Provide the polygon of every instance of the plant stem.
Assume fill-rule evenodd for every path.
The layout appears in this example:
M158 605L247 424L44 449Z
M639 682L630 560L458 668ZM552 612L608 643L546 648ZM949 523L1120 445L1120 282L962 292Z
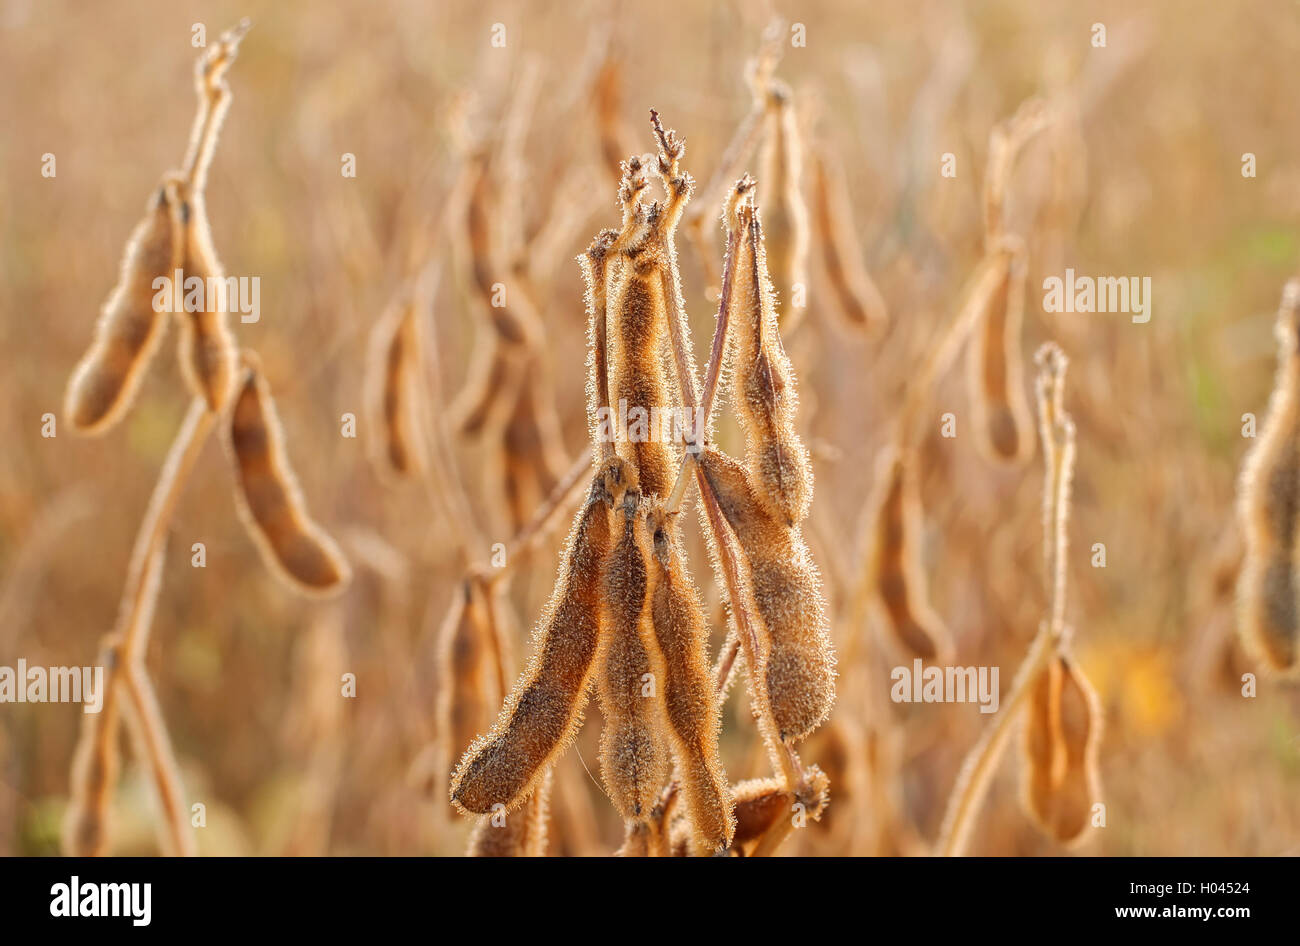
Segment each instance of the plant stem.
M530 519L516 534L507 547L504 565L490 571L491 582L496 582L508 574L516 560L531 550L544 534L554 527L561 514L568 510L570 502L580 486L587 485L586 475L590 473L592 462L591 448L587 447L581 452Z
M1000 759L1013 723L1034 682L1055 650L1046 622L1036 636L1025 659L1017 673L1010 695L1004 699L1001 712L967 756L955 783L936 846L936 853L942 856L961 856L965 851L974 819L984 799L992 775Z
M75 754L71 793L84 821L97 830L95 842L87 849L79 831L65 838L65 843L74 854L104 854L108 810L111 804L113 785L99 783L100 774L117 770L118 693L128 674L144 674L143 662L159 587L166 536L180 493L217 419L202 397L192 399L188 412L168 452L136 538L119 609L118 624L104 642L105 677L102 712L86 716ZM150 768L160 799L180 794L180 785L167 784L167 774L151 764ZM165 824L174 852L192 851L192 840L185 840L183 826Z
M127 718L135 757L147 762L152 775L163 819L161 843L170 856L193 856L197 854L196 839L187 822L189 813L184 803L184 792L178 768L154 690L142 666L128 665L125 669L123 679L129 712Z

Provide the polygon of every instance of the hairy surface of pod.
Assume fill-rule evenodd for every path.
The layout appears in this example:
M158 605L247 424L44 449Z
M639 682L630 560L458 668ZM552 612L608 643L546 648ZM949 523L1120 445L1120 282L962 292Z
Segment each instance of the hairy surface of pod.
M891 449L883 453L878 463L878 482L868 564L867 584L878 619L884 624L899 647L908 656L930 662L948 660L952 649L948 632L928 601L926 576L920 560L921 510L909 454Z
M563 553L555 589L534 633L534 654L507 699L491 731L473 742L458 766L451 783L451 800L462 811L479 814L489 813L495 803L514 809L569 743L580 724L604 634L602 600L605 563L612 547L610 516L615 494L623 489L630 473L620 458L614 457L599 466L585 503L576 516Z
M668 774L668 760L660 727L660 688L665 683L652 672L648 643L654 639L650 621L646 526L640 509L641 495L632 485L615 502L612 525L616 539L603 576L604 621L609 638L598 677L598 691L605 722L601 738L601 769L608 793L625 820L642 821L648 818Z
M179 263L182 244L180 193L176 182L166 179L151 197L144 218L137 224L128 241L120 268L119 280L104 304L95 327L92 344L73 372L65 396L64 414L74 429L84 433L101 433L115 424L129 407L166 329L166 315L154 304L158 291L154 283L159 278L171 279Z
M763 677L778 733L783 740L797 741L807 736L828 717L835 698L835 657L820 577L798 529L791 528L773 518L758 498L743 466L721 452L708 447L699 455L702 468L747 559L749 591L756 614L769 641Z
M706 654L708 632L699 595L686 567L680 536L661 504L653 504L646 515L646 528L654 550L650 558L650 604L655 646L649 651L655 675L662 683L665 720L689 814L695 852L709 855L728 846L734 829L733 802L718 750L721 708L715 696Z
M809 214L803 195L803 148L791 91L784 83L773 81L766 94L763 144L759 162L760 181L769 197L765 202L765 220L772 279L780 296L782 329L791 331L804 312L804 299L797 297L806 292L807 264L809 245Z
M1024 391L1022 360L1020 351L1026 290L1027 264L1023 247L1018 241L1009 241L996 251L1001 277L983 303L983 311L975 327L967 362L967 380L978 444L985 455L993 461L1018 465L1028 461L1034 452L1033 419Z
M288 460L283 433L268 383L256 366L245 367L229 412L226 441L237 479L236 499L241 518L271 571L297 590L309 594L333 594L342 590L350 579L350 569L334 541L310 518L298 483Z
M461 756L476 736L491 724L494 711L502 696L498 691L493 658L495 644L490 605L485 596L492 592L485 582L471 576L457 588L450 608L439 631L437 725L447 764L442 770L442 777L449 776L451 767Z
M482 817L471 834L467 854L473 857L543 857L546 853L550 811L550 798L554 775L550 771L517 811L507 814L495 814Z
M1238 493L1238 515L1245 541L1245 553L1237 587L1238 628L1247 648L1273 672L1295 672L1300 641L1300 611L1295 559L1300 518L1300 281L1293 280L1287 285L1275 328L1279 346L1279 368L1267 415L1257 443L1245 461Z
M740 230L732 298L734 397L746 434L746 461L759 498L774 516L789 526L804 520L811 502L813 480L809 456L795 430L797 398L792 369L781 342L772 283L768 274L763 222L751 201L741 201L732 211L730 225Z
M615 428L620 427L626 411L627 431L616 431L617 437L636 470L642 493L647 496L668 496L675 476L675 450L659 436L657 420L672 407L667 381L664 356L668 318L662 270L666 263L660 248L649 242L610 265L606 300L609 323L610 406L614 409Z
M378 435L372 452L380 469L394 477L418 476L425 470L426 449L420 420L421 362L418 309L409 301L395 308L377 324L372 335L368 379L370 409Z
M181 270L187 285L193 279L202 280L202 289L199 300L192 301L190 287L186 287L184 313L178 313L181 329L179 335L178 354L183 376L194 395L203 397L210 411L218 411L223 407L235 383L238 361L238 351L228 321L230 303L228 283L212 242L207 220L205 203L201 194L188 194L184 206L185 250Z

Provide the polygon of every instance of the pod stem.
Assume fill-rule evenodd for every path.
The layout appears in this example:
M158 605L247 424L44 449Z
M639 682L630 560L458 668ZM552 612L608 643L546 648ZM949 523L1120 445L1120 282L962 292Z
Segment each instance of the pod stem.
M210 50L197 61L196 68L196 86L199 102L182 170L192 193L202 193L205 189L208 170L217 139L230 99L230 91L224 80L225 73L236 58L240 42L252 23L245 17L239 24L222 34Z
M125 688L143 738L134 740L140 760L147 763L165 813L184 795L172 761L172 754L160 713L143 711L146 690L139 681L147 681L144 658L160 584L167 533L181 492L218 417L208 409L205 399L195 396L169 450L136 537L114 631L104 640L104 711L86 717L75 754L105 761L117 752L119 690ZM164 850L179 854L193 854L195 843L183 817L177 818L168 813L162 826ZM99 820L106 819L113 787L108 785L95 800ZM89 794L84 786L73 784L72 796L83 799Z
M953 788L935 849L941 856L960 856L965 852L974 821L1007 742L1007 736L1036 680L1051 659L1069 644L1069 631L1065 623L1066 561L1068 546L1068 522L1075 444L1075 425L1063 408L1064 375L1069 361L1058 346L1049 342L1040 348L1035 359L1040 368L1036 384L1041 434L1045 458L1044 499L1044 537L1050 605L1047 618L1043 620L997 717L966 757Z
M490 580L495 583L507 575L516 561L524 556L540 541L541 537L553 528L563 513L569 510L579 488L588 485L592 462L592 450L588 447L581 452L529 520L515 535L507 546L504 565L492 570Z

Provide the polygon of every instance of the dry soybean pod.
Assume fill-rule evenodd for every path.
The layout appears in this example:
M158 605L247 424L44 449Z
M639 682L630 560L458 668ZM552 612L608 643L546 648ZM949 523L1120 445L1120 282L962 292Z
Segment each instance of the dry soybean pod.
M735 830L732 853L737 856L750 856L759 842L782 818L789 818L796 797L776 778L760 778L743 781L733 786L735 802Z
M585 503L577 514L562 556L554 592L534 632L534 653L499 714L491 732L472 743L452 779L450 792L453 803L463 812L488 814L496 803L514 809L567 746L579 726L602 641L603 571L611 548L610 515L615 490L621 490L628 472L622 460L614 456L599 466Z
M863 592L877 617L907 656L941 664L950 658L952 647L947 628L929 602L927 577L921 563L922 513L913 468L914 456L908 448L886 447L878 460L875 495L869 505L874 511L869 534L869 547Z
M817 570L797 528L793 529L774 519L759 500L744 468L737 461L708 446L698 456L698 462L740 546L748 566L746 580L756 616L766 638L763 683L781 741L790 743L803 739L827 719L835 699L835 659L826 604Z
M806 308L807 266L809 247L809 213L803 194L803 144L790 88L783 82L772 80L765 91L764 135L759 158L760 180L770 199L765 201L767 248L772 268L772 280L780 297L781 329L788 334L795 329Z
M494 658L496 631L486 596L491 592L478 575L470 575L456 589L451 606L439 631L437 680L438 684L437 731L445 764L442 768L443 775L449 777L452 768L475 737L491 724L494 710L501 698Z
M863 262L863 252L853 225L853 206L849 196L842 165L832 155L828 146L812 149L812 208L821 263L835 301L834 307L848 327L858 331L878 332L888 320L886 304Z
M748 469L759 498L773 516L791 527L805 518L812 498L812 474L808 454L795 430L794 422L798 404L792 369L781 342L774 293L767 267L764 226L752 199L752 188L743 188L743 179L728 204L728 226L740 232L732 297L734 397L746 434Z
M270 570L301 593L330 595L340 592L350 580L350 568L335 543L311 518L285 450L283 429L279 421L271 392L255 356L245 352L243 368L229 412L225 440L237 481L236 500L241 519Z
M128 409L166 329L166 316L155 304L157 288L154 284L158 278L172 278L180 263L182 243L180 182L176 175L168 175L152 195L144 218L133 230L123 255L118 282L102 307L91 346L71 375L65 397L64 414L74 431L95 435L111 428Z
M212 243L202 192L190 191L183 205L185 251L181 269L186 285L184 312L179 314L178 356L186 383L194 394L203 398L211 411L220 411L234 387L238 361L238 350L228 322L231 289ZM191 301L191 280L201 280L200 300Z
M620 192L625 212L625 226L614 244L620 256L607 266L607 302L610 405L614 408L616 437L625 446L644 496L667 496L672 488L677 466L673 447L658 437L656 419L671 406L664 359L668 321L665 272L668 262L666 249L654 226L643 227L645 213L639 195L646 184L640 159L625 161L623 185Z
M586 252L578 257L586 288L585 300L588 319L587 398L589 436L593 444L599 444L599 457L606 460L614 451L614 428L609 414L610 410L607 327L607 276L608 250L618 238L617 231L606 229L599 233Z
M371 452L376 466L384 476L396 479L417 477L424 472L427 461L427 450L418 413L422 378L420 367L420 321L414 299L407 299L394 306L372 331L366 380L372 425L379 435L372 441Z
M1245 553L1237 588L1238 628L1249 651L1273 672L1293 672L1297 665L1297 643L1300 638L1295 561L1300 513L1300 280L1292 280L1286 285L1276 325L1280 364L1266 419L1258 440L1244 462L1238 494L1238 514L1245 540Z
M622 79L620 62L613 56L607 55L595 76L592 91L602 165L616 182L620 179L623 156L629 153L628 145L630 137L626 123L621 113L622 99Z
M543 857L546 852L551 791L553 780L550 771L533 791L519 810L509 815L497 813L483 817L471 833L467 854L473 857Z
M1008 230L1006 226L1007 194L1016 159L1026 144L1049 124L1053 117L1052 109L1042 99L1030 98L1023 102L1012 117L996 125L991 132L983 186L985 237L986 251L992 251Z
M627 483L621 496L616 495L613 519L616 540L603 573L602 622L608 634L597 675L599 701L605 718L600 747L601 771L610 798L627 823L648 820L670 768L660 724L659 692L666 680L653 674L647 641L651 639L646 528L641 509L641 495L634 483Z
M517 372L523 360L518 352L494 334L489 339L475 345L465 383L448 408L451 419L450 427L464 437L477 438L496 423L502 422L509 400L508 395L515 390L512 378Z
M819 819L829 801L829 783L825 775L815 765L806 769L807 789L802 795L788 789L776 778L762 778L743 781L734 786L736 828L732 849L733 856L770 856L794 828L796 817Z
M184 378L194 394L203 398L211 411L220 411L232 391L238 368L238 350L227 319L231 291L213 244L207 217L205 197L207 177L214 148L232 97L224 76L237 55L239 43L249 23L245 20L236 28L225 33L197 65L195 78L199 107L186 160L186 180L183 186L182 220L184 228L184 251L179 274L185 279L184 311L176 313L181 323L178 344L178 355ZM191 300L192 280L199 280L199 299Z
M1096 762L1101 732L1101 717L1096 694L1078 666L1069 656L1061 655L1056 662L1059 666L1060 684L1058 707L1060 742L1063 762L1051 833L1061 843L1070 844L1080 840L1089 824L1093 806L1101 796Z
M1059 714L1061 679L1060 661L1053 660L1040 671L1028 696L1022 725L1023 761L1021 799L1026 812L1045 832L1049 832L1053 817L1053 796L1060 777L1064 757L1060 744Z
M1022 360L1020 352L1025 302L1027 264L1023 242L1014 237L1003 237L994 252L998 255L1000 277L992 294L985 299L981 317L975 326L967 361L967 382L977 444L985 456L993 462L1020 465L1028 461L1034 451L1033 419L1024 391Z
M568 465L564 452L559 421L554 408L553 388L546 365L540 354L533 353L524 365L511 415L502 427L499 459L504 492L512 530L517 531L528 522L532 512L550 493Z
M477 293L488 315L491 334L477 338L468 379L451 408L453 427L466 436L480 436L494 416L508 415L514 402L512 393L518 393L506 383L509 375L542 337L540 317L518 281L512 285L506 281L508 268L500 265L494 223L495 202L486 150L480 149L465 158L464 176L467 195L464 215L467 281Z
M472 179L466 211L466 233L468 242L472 283L477 289L487 310L492 327L505 342L511 345L521 345L538 341L542 338L540 318L520 286L510 287L506 282L507 268L498 261L499 252L493 222L496 207L486 154L481 153L467 159L467 171Z
M118 723L121 712L122 687L107 687L100 713L84 714L79 738L73 756L68 802L62 826L63 851L69 856L88 857L106 855L111 840L109 812L121 765L118 737ZM122 652L120 635L114 634L104 641L100 654L101 665L113 667L119 662ZM145 583L156 590L160 572L161 556L154 556L150 563L150 576Z
M650 558L650 607L655 646L649 649L654 672L661 686L667 728L688 810L695 852L709 855L729 846L734 827L730 789L719 755L720 703L716 698L706 652L708 631L699 594L687 569L680 534L661 503L654 502L646 513L646 527L654 550Z

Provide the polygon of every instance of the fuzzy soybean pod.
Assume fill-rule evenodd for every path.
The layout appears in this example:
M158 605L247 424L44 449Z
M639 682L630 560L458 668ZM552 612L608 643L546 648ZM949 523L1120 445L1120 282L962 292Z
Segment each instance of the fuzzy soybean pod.
M885 301L863 262L863 252L853 227L853 206L849 196L843 169L831 155L827 147L812 153L812 173L813 214L822 269L826 275L837 310L846 326L861 333L880 330L888 319Z
M728 226L739 235L732 299L734 396L746 434L748 467L760 501L774 517L789 527L803 520L811 503L813 480L809 457L794 428L797 398L792 368L780 340L774 293L768 271L763 224L751 198L732 199L728 209Z
M1061 744L1064 761L1054 820L1052 824L1054 838L1067 845L1080 839L1088 826L1093 806L1100 798L1097 755L1101 733L1101 716L1096 694L1076 663L1066 655L1058 658L1061 676L1058 714Z
M734 786L735 807L735 824L734 845L735 853L744 856L752 852L759 840L783 818L790 818L795 797L778 778L761 778L740 782Z
M339 593L350 581L350 568L334 541L311 519L295 475L288 461L283 432L268 383L254 357L248 354L228 415L225 441L237 480L236 500L241 519L270 570L297 591L310 595L327 595Z
M495 707L501 698L494 660L495 635L490 604L486 596L493 592L478 576L470 575L458 587L439 633L437 730L447 766L441 770L444 777L477 735L491 724Z
M1022 755L1023 759L1021 797L1026 813L1046 831L1052 820L1053 797L1064 755L1060 750L1060 734L1058 722L1061 676L1060 661L1052 660L1039 673L1029 693L1022 728Z
M618 231L607 229L597 235L586 252L578 257L585 284L585 299L588 322L588 344L586 393L589 435L592 443L599 445L603 456L613 449L613 427L610 419L602 421L602 410L607 418L610 406L607 330L607 282L608 250L618 237Z
M1244 463L1238 495L1238 515L1245 541L1245 553L1237 587L1238 626L1241 635L1250 652L1273 672L1294 672L1297 665L1297 643L1300 638L1295 560L1300 513L1300 280L1292 280L1286 287L1275 327L1279 348L1279 368L1267 415L1257 442Z
M117 284L104 304L95 327L93 343L72 374L66 391L64 414L75 431L99 434L113 426L129 407L166 329L165 306L157 305L159 293L155 280L172 279L180 261L183 246L180 184L175 176L168 176L151 197L144 217L134 228L126 247Z
M871 504L875 511L868 539L865 591L879 620L886 628L904 653L928 661L947 662L951 653L951 644L946 627L929 603L926 578L921 562L922 517L911 453L904 449L886 448L877 463L877 484Z
M803 145L790 87L779 81L771 81L766 90L763 121L764 137L759 159L760 183L770 198L765 204L769 256L772 267L772 278L780 295L782 330L792 331L806 309L806 287L810 221L803 193Z
M799 741L816 729L828 716L835 699L835 659L826 604L819 575L798 529L789 527L772 517L740 463L708 446L699 455L700 465L745 556L747 589L764 639L759 648L765 655L762 679L780 739L789 742Z
M706 651L708 631L699 594L686 567L680 534L661 503L653 502L646 515L646 529L653 545L650 560L650 606L655 645L650 650L652 669L661 686L666 725L690 819L694 851L699 854L713 854L729 846L734 828L733 799L719 753L720 707L714 693Z
M559 480L568 464L563 447L563 436L554 407L554 394L547 366L540 356L530 355L522 367L512 411L501 431L501 449L491 458L498 469L511 526L516 531L523 527L539 504L544 501Z
M664 354L668 316L662 274L667 262L661 245L649 240L624 252L623 257L609 268L607 298L609 337L610 396L618 439L627 446L627 454L633 461L644 496L668 496L674 482L676 462L672 446L658 437L656 418L672 406L666 376ZM622 424L626 410L626 431L618 431Z
M448 408L452 428L464 437L477 438L487 430L506 422L508 413L512 408L509 396L518 388L518 380L511 380L520 370L526 359L526 350L520 347L512 347L494 335L481 344L477 344L472 354L464 385Z
M475 827L470 837L467 854L472 857L542 857L546 854L551 789L553 781L553 774L550 770L518 810L509 814L500 813L484 816Z
M639 486L644 496L667 496L673 485L676 469L676 454L671 443L659 436L657 415L673 406L667 378L666 357L669 316L667 292L672 285L670 241L671 229L680 213L680 200L667 209L653 205L648 212L640 197L647 183L641 159L634 157L625 162L619 198L624 210L623 227L604 250L611 256L605 261L608 393L615 437L636 470Z
M531 302L517 284L512 287L507 280L509 269L500 261L493 220L497 207L486 154L470 157L468 172L472 175L465 220L471 278L481 297L493 329L507 345L536 345L542 341L542 327L540 317Z
M652 818L645 821L628 823L625 833L624 841L614 856L625 857L653 857L670 856L673 840L668 826Z
M789 790L778 778L762 778L743 781L734 786L736 828L731 854L746 857L762 853L771 854L771 839L780 840L788 834L796 816L819 821L829 802L829 780L817 766L809 766L806 772L808 783L807 795L801 796Z
M1026 810L1046 835L1064 845L1080 840L1089 824L1093 805L1101 798L1096 760L1101 732L1101 717L1096 694L1076 663L1068 656L1058 655L1040 673L1031 692L1024 725L1025 764L1021 794Z
M507 699L491 731L473 742L452 778L450 792L453 804L466 813L487 814L499 803L509 810L518 806L572 739L581 721L603 636L604 565L612 547L610 521L614 495L623 489L630 473L621 458L613 457L601 464L567 540L554 590L534 633L534 655Z
M371 449L377 467L385 476L395 479L418 476L425 470L426 450L420 420L421 369L419 320L416 305L410 299L396 306L376 324L371 337L367 377L368 399L373 423L378 435Z
M601 770L608 794L626 821L644 821L649 817L670 769L660 725L659 690L665 679L652 671L647 641L653 639L648 591L648 545L639 489L630 485L616 501L614 512L615 543L606 565L603 580L603 620L609 639L598 674L598 692L605 722L601 738Z
M224 406L235 384L238 362L238 350L228 322L228 313L231 303L229 286L212 242L203 195L198 189L185 193L183 209L185 248L181 270L184 280L184 313L178 313L180 320L178 355L184 378L193 393L203 398L210 411L218 411Z
M1023 244L1018 238L1004 237L993 251L1000 276L982 302L983 310L975 326L967 360L967 381L977 445L988 459L998 463L1022 465L1033 455L1035 440L1033 418L1024 393L1023 369L1020 350L1024 313L1027 272L1027 262Z

